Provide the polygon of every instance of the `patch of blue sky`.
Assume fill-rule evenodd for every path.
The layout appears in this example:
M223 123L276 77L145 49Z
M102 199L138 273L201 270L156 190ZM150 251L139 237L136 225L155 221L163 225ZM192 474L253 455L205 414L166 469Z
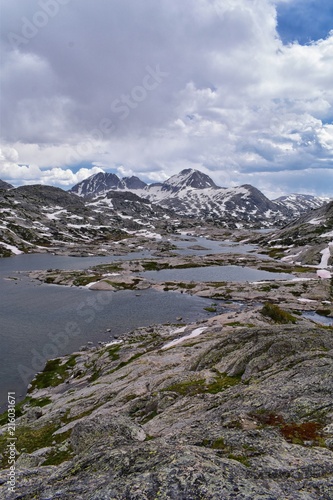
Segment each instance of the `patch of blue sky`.
M333 0L292 0L285 2L279 3L277 7L277 17L278 25L277 30L284 44L288 44L296 41L300 44L304 45L320 39L326 38L329 33L333 28Z
M80 169L85 168L90 169L94 166L93 163L92 163L88 161L80 161L82 162L72 165L71 164L68 168L74 173L77 173Z

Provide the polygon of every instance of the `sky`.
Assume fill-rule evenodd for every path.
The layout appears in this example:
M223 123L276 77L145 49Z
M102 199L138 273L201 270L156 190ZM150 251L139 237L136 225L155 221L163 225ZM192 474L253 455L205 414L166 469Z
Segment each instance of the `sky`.
M14 185L42 183L68 189L88 176L101 171L116 173L119 177L136 175L146 182L162 181L185 168L198 169L209 175L220 186L254 185L272 199L287 193L298 192L333 197L333 0L24 0L2 0L0 5L1 27L0 50L0 178Z

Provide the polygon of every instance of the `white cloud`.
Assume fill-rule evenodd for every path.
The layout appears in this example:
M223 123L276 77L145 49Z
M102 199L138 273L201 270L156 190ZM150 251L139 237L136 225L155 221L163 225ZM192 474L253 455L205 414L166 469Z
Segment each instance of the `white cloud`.
M100 167L82 168L75 173L70 169L66 169L58 167L53 167L41 170L41 168L34 164L24 165L18 163L19 157L18 152L12 148L6 148L2 150L0 148L0 178L9 182L14 185L21 184L33 184L38 183L43 184L58 185L64 187L69 187L81 181L90 175L103 171Z
M117 174L121 177L130 177L134 175L134 171L131 169L126 168L122 165L116 168Z
M2 115L7 123L2 132L4 145L17 151L18 157L4 160L1 176L26 182L48 182L67 187L82 175L94 173L97 168L114 171L121 175L141 175L146 180L161 180L186 167L200 168L225 186L245 182L264 186L267 191L297 190L297 185L309 190L313 179L308 170L321 176L323 189L329 189L323 172L328 178L333 167L332 111L333 107L333 32L326 38L304 46L295 43L284 46L278 35L276 8L278 0L196 0L168 0L137 2L118 0L108 3L101 0L70 2L25 46L13 51L5 37L8 32L18 32L22 16L32 19L35 11L29 2L3 0L3 10L5 22L3 32ZM70 166L88 162L94 169L71 173ZM145 88L148 67L158 75ZM290 185L285 183L279 173L289 179Z

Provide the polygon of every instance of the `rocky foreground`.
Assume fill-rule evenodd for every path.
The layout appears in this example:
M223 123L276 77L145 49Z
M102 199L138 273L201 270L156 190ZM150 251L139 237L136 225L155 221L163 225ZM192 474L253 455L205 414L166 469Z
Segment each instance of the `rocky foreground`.
M200 500L243 499L251 500L312 499L333 499L333 330L288 314L266 316L261 308L250 307L241 312L216 316L197 324L157 326L134 331L117 341L98 349L94 348L48 362L43 372L38 374L31 385L26 400L17 407L17 447L16 494L7 493L8 469L0 471L0 497L22 499L148 499ZM1 465L6 468L6 426L2 426L0 438Z

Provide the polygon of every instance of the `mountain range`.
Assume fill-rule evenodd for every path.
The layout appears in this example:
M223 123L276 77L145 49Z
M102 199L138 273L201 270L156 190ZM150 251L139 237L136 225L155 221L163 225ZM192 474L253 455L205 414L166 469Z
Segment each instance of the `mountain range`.
M106 173L98 173L75 185L70 191L84 198L99 197L105 196L111 191L130 191L148 200L153 204L166 208L182 216L199 218L212 221L231 228L244 227L267 227L278 224L283 224L287 221L306 213L309 209L318 208L323 204L324 200L313 196L299 194L282 197L272 201L256 188L250 185L227 188L217 186L209 176L197 170L191 169L185 169L161 183L146 184L137 177L126 177L121 179L114 174Z
M0 181L0 256L29 251L42 251L80 248L82 253L96 250L96 244L100 253L108 253L112 242L137 235L153 238L161 238L161 234L171 233L181 226L188 227L211 223L219 227L232 229L243 228L266 228L282 226L300 216L323 205L325 200L307 195L291 195L271 201L262 192L250 185L226 188L217 186L209 176L197 170L185 169L161 183L147 184L135 176L121 178L111 173L98 173L80 182L68 191L51 186L37 185L23 186L16 188L4 181Z

